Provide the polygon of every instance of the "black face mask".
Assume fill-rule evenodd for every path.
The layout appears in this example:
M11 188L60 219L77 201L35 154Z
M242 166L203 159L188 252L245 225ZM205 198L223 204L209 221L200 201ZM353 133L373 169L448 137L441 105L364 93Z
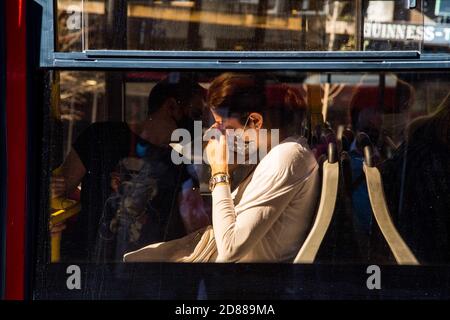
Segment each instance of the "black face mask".
M183 116L181 119L177 120L174 117L175 123L176 121L177 128L184 129L188 130L191 135L191 137L193 137L194 131L194 119L188 116Z

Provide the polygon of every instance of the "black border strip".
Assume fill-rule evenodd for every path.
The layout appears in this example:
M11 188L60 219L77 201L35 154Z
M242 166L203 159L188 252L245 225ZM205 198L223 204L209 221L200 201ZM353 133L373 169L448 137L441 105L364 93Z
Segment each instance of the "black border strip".
M44 121L36 121L42 119L44 111L44 102L43 98L46 83L44 70L39 70L39 50L41 38L40 29L42 12L43 8L33 1L26 6L27 44L26 60L27 66L27 129L28 133L27 140L27 188L26 195L27 199L25 253L25 278L24 299L32 299L35 284L36 274L35 261L38 261L37 237L39 228L45 228L37 223L38 219L41 193L40 189L41 179L42 160L43 142L42 143Z
M7 172L6 155L6 22L5 11L6 2L1 1L0 6L0 299L4 299L5 289L5 275L6 259L5 255L6 251L6 241L5 237L6 233L6 176Z

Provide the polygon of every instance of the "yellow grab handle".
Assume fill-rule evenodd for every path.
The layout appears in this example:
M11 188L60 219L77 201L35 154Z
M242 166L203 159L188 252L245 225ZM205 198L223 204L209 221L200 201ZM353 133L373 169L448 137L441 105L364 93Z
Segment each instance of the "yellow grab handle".
M61 232L57 232L59 233L52 234L51 237L51 263L59 262L60 260L60 254L61 236Z
M80 212L81 208L81 204L75 200L69 199L63 197L59 197L50 199L50 208L57 211L51 213L50 218L50 227L55 224L62 223L66 220ZM51 261L52 263L60 261L60 255L61 241L62 231L57 233L51 234ZM53 174L58 175L62 174L62 169L63 168L59 167L53 170Z

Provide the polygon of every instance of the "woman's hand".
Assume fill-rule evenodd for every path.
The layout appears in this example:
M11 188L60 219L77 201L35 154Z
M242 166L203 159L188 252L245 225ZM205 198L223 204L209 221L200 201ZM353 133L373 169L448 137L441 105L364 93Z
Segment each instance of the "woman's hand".
M211 174L214 175L218 173L224 173L228 174L228 158L229 160L228 148L226 139L226 135L222 134L218 139L211 139L208 143L206 148L206 152L209 164L211 168Z
M111 175L111 187L114 192L118 192L119 188L121 184L120 174L117 172L112 172Z
M50 185L50 194L52 199L55 198L65 195L66 191L66 183L65 178L61 175L53 174L51 178Z
M52 236L56 235L60 235L62 232L62 231L66 229L66 224L63 222L61 222L54 225L50 224L50 232Z

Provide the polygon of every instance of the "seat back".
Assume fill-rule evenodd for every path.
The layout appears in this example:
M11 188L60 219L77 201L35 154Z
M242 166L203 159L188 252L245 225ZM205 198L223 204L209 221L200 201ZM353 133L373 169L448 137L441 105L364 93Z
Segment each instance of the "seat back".
M365 159L363 167L366 178L368 192L371 205L374 216L379 228L391 251L397 263L403 265L419 265L418 261L408 246L405 242L396 228L393 222L386 203L383 187L381 175L378 169L372 164L371 155L372 155L371 146L364 147Z
M334 144L330 143L328 153L328 159L322 163L322 181L321 194L317 211L313 225L309 233L300 250L294 260L294 263L313 263L315 259L332 219L334 211L338 192L339 172L339 164L336 155L336 149Z

